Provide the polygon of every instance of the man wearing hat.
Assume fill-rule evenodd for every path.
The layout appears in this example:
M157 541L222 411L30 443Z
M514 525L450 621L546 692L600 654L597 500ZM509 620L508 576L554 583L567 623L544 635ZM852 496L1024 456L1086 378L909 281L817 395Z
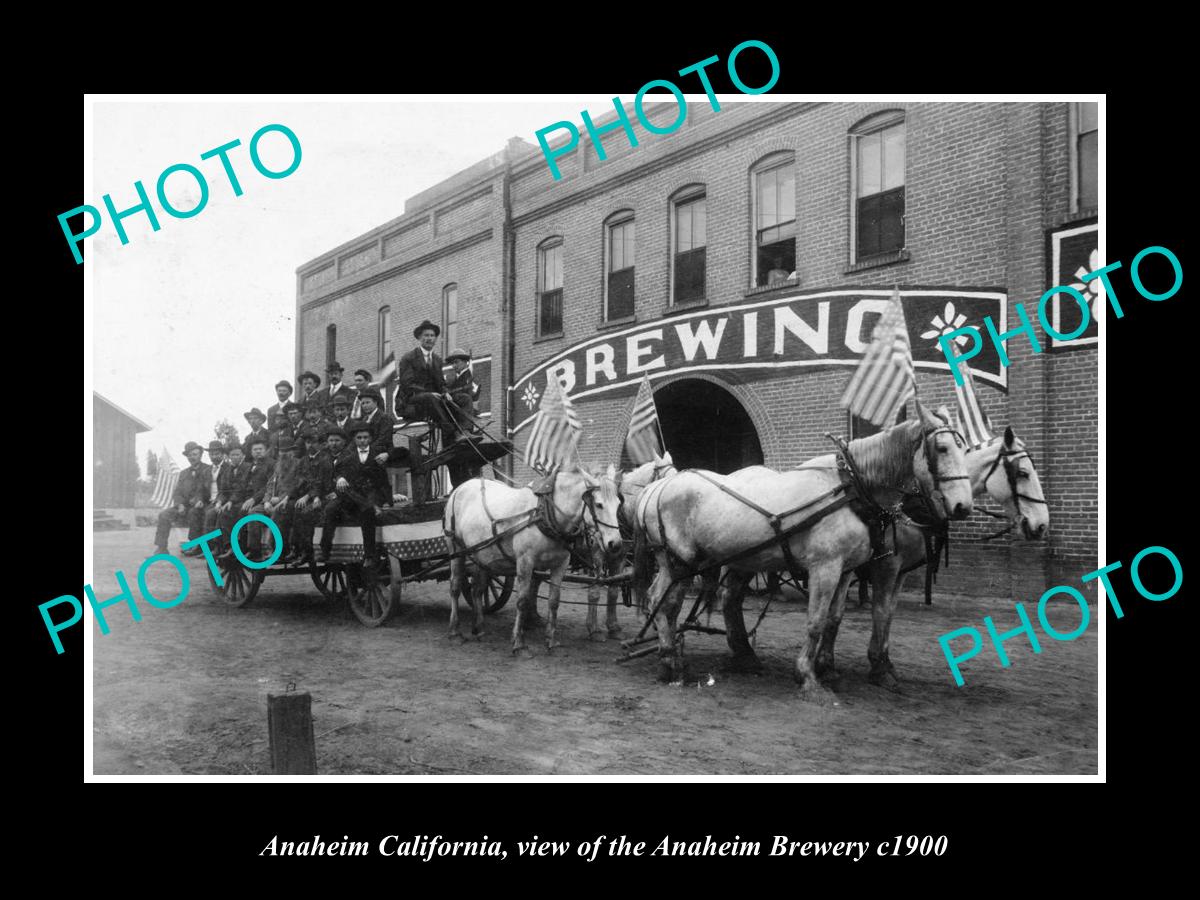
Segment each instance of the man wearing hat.
M388 507L392 506L391 487L385 470L372 455L370 426L356 419L349 430L355 444L339 453L333 464L334 499L327 504L323 518L323 533L317 558L318 564L328 561L337 524L348 515L354 515L358 518L362 533L364 554L364 568L371 569L377 566L375 533L377 518L377 506ZM330 436L340 433L341 429L332 429Z
M240 506L233 504L229 513L231 519L230 526L238 519L253 512L255 508L264 505L267 487L275 468L274 463L267 454L269 438L265 435L247 437L245 444L250 453L250 462ZM244 555L253 560L261 559L261 536L259 532L260 524L248 523L239 535ZM246 552L246 543L249 543L249 552ZM227 533L223 526L222 531Z
M285 564L302 565L312 561L314 529L322 514L324 498L334 492L332 472L333 464L332 459L324 447L325 440L324 435L306 427L300 430L300 439L305 449L297 464L295 488L292 495L295 499L293 518L293 553L284 559Z
M215 528L218 516L217 507L217 500L220 490L220 483L224 472L230 465L226 458L224 445L219 440L214 440L209 443L208 450L210 461L211 483L204 516L204 533L209 532Z
M301 393L296 401L302 406L311 400L318 394L318 390L321 380L318 375L310 371L306 371L299 376L299 380L301 387Z
M268 479L262 501L250 512L269 517L279 528L282 540L279 548L279 559L290 555L290 543L297 482L297 462L293 455L294 446L291 438L285 435L278 440L276 447L278 455ZM267 556L262 550L262 533L264 526L258 522L251 522L246 525L251 547L259 547L260 559Z
M272 441L270 456L278 460L278 447L281 441L285 437L291 441L294 447L298 446L298 434L303 424L301 407L290 401L282 405L283 417L275 429L271 431Z
M220 529L221 534L214 545L227 549L230 530L241 515L240 509L248 495L247 488L251 463L247 460L242 445L234 445L228 452L228 458L218 483L218 493L213 508L215 512L215 523L210 525L206 519L205 532L211 532L214 526Z
M158 518L153 554L166 554L171 526L185 523L188 527L188 540L193 540L203 534L204 515L211 488L210 467L202 462L204 448L196 442L188 441L183 452L189 463L189 467L180 472L172 500L172 506L161 511ZM203 552L198 546L186 551L182 555L199 556Z
M347 411L353 402L353 393L350 388L341 381L343 369L339 362L335 361L328 366L326 371L329 383L326 389L320 391L319 395L326 411L327 416L331 416L333 401L343 395L347 401Z
M349 396L345 394L341 394L332 399L329 416L330 424L349 432L348 430L352 419L350 415L351 400Z
M353 401L350 413L351 418L362 418L362 414L359 399L363 391L371 387L371 374L368 370L360 369L355 371L354 375L353 396Z
M370 444L373 458L381 467L386 465L394 450L393 443L394 419L382 410L383 400L378 390L368 387L359 396L361 414L357 419L369 427L371 435Z
M322 441L324 430L332 424L324 415L323 408L318 398L303 404L302 409L302 420L301 427L309 429L322 434Z
M398 364L397 375L398 387L396 397L397 415L407 419L416 418L431 419L441 427L446 442L453 440L457 433L457 429L446 411L446 402L454 402L446 390L441 359L433 350L440 332L440 327L426 319L412 332L419 345L401 358Z
M285 380L280 380L275 386L278 402L270 406L267 411L267 425L268 431L275 432L286 419L284 407L293 392L292 384Z
M259 438L263 440L267 449L271 447L271 434L264 426L267 417L256 407L243 414L250 427L250 432L243 441L243 447L247 456L252 456L250 441Z

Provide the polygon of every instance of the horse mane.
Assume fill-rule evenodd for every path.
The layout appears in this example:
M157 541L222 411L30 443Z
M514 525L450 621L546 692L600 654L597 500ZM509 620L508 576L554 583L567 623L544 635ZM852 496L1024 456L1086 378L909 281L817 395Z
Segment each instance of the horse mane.
M848 445L849 451L866 484L871 487L897 487L909 481L913 475L912 456L915 442L923 431L920 421L915 419L870 436L850 441Z

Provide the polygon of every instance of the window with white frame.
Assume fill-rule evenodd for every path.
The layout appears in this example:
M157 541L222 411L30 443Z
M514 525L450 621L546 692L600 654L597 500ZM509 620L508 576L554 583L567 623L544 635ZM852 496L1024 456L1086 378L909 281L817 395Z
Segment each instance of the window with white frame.
M384 306L378 312L378 356L377 367L383 367L391 355L391 313L390 306Z
M874 115L851 130L851 148L853 180L853 244L855 261L899 251L905 248L905 120L903 111L890 111Z
M560 236L546 239L538 248L537 299L537 336L561 335L563 328L563 240Z
M788 280L796 273L795 156L791 151L771 156L757 164L753 172L754 253L753 260L754 282L756 286L764 286Z
M671 304L676 305L702 302L705 297L706 251L706 194L703 186L684 189L672 202L672 267Z
M453 351L457 344L458 304L458 286L455 282L443 287L443 318L444 326L443 331L445 346L443 357Z
M605 322L633 317L635 310L635 224L632 212L626 211L613 215L606 224L607 237L606 242L607 272L605 298Z

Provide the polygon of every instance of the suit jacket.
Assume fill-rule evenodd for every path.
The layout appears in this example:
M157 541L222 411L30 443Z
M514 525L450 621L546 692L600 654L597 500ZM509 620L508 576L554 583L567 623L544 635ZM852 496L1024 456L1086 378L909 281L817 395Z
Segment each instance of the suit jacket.
M345 397L352 406L354 399L354 393L350 386L344 383L339 383L336 390L332 390L332 385L319 388L317 394L324 409L326 417L333 418L332 402L336 397Z
M274 472L275 464L268 456L260 460L251 460L247 477L245 492L245 499L252 499L256 505L263 503L268 482Z
M265 438L267 442L266 446L269 451L273 445L273 435L264 427L256 431L252 431L247 434L243 441L243 450L247 460L251 459L251 450L248 442L253 438L260 437Z
M291 439L293 444L293 448L297 454L303 453L303 449L300 445L298 436L303 424L298 427L293 427L285 418L281 424L272 432L271 445L269 449L269 454L273 459L278 459L278 447L281 438L285 436Z
M324 498L333 491L333 461L327 450L321 450L313 456L302 455L297 464L297 485L293 496L297 499L303 496L311 496Z
M473 403L478 398L479 386L473 379L473 374L469 368L465 368L461 373L452 374L447 381L447 390L452 396L458 394L466 394Z
M395 419L378 407L369 420L364 416L361 421L365 422L371 427L371 452L373 456L382 453L389 453L393 448L393 435Z
M333 477L334 483L340 477L346 479L352 491L368 502L391 505L391 486L385 468L375 462L373 455L369 455L365 464L360 462L357 448L349 447L338 456L333 466Z
M436 352L432 354L432 366L426 365L423 350L417 347L402 356L398 364L397 375L398 388L396 396L397 407L410 403L413 395L423 392L442 394L446 388L443 373L443 361Z
M236 504L242 503L246 498L246 485L250 468L250 462L244 459L240 466L234 467L231 462L227 462L219 476L217 503L230 502Z
M282 411L283 403L275 403L268 408L267 413L267 421L266 426L269 431L274 432L287 422L286 414ZM290 399L284 403L294 401Z
M210 464L210 502L215 501L220 494L221 486L221 481L226 471L232 468L232 464L228 459L224 459L221 463L216 465ZM216 488L215 492L211 492L214 479Z
M211 465L200 463L194 467L190 466L180 472L173 498L173 503L190 506L197 500L208 502L211 485Z
M282 497L286 496L292 499L296 499L297 473L298 462L293 458L291 459L275 461L272 472L268 479L264 495L264 499L269 500L274 497Z

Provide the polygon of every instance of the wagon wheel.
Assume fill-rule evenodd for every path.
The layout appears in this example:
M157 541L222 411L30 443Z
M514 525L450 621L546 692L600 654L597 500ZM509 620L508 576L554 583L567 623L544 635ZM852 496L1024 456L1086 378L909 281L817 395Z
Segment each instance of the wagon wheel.
M215 558L224 584L218 586L211 567L206 568L212 592L228 606L238 608L246 606L254 599L265 577L265 572L261 570L250 570L238 561L234 554L228 553Z
M484 614L490 614L496 612L505 606L512 594L514 581L514 576L510 575L505 576L489 575L483 596Z
M350 608L357 619L366 627L378 627L388 620L397 606L393 591L387 579L377 571L370 571L356 565L349 568L346 574L346 583Z
M327 600L338 601L345 599L347 593L346 574L343 566L339 564L330 564L320 568L314 566L310 568L310 575L314 584Z

